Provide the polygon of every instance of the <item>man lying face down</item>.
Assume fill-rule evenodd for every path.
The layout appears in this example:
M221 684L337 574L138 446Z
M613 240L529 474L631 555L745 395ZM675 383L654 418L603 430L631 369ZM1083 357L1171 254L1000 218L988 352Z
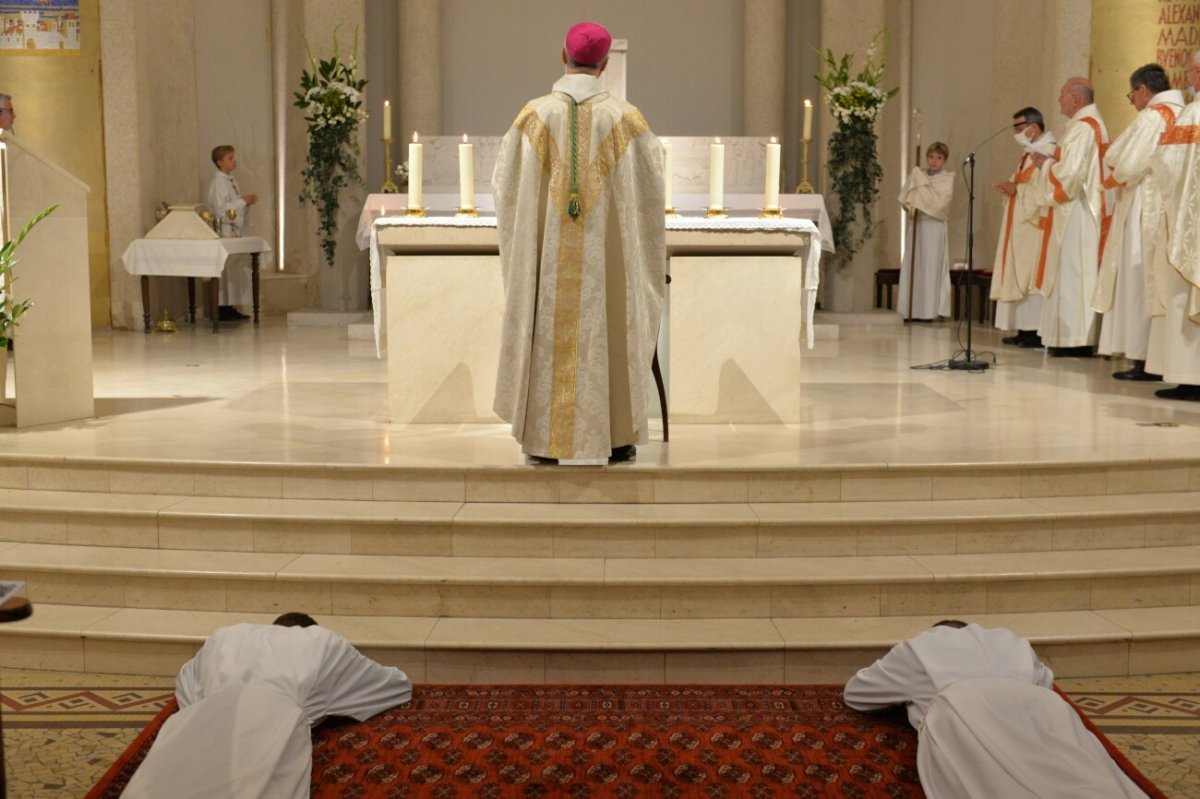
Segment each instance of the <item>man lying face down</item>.
M845 686L845 703L856 710L870 711L905 703L910 723L918 730L918 772L926 795L932 799L975 797L1142 797L1146 796L1110 757L1096 737L1086 729L1075 710L1052 690L1053 672L1040 662L1028 641L1003 628L989 629L959 621L944 621L913 638L900 643L872 665L859 671Z
M342 637L318 625L304 613L285 613L272 624L240 624L217 629L179 673L175 692L181 710L166 721L147 756L125 790L124 797L309 797L312 757L311 728L329 716L348 716L360 721L412 699L412 683L402 670L379 665L360 653Z

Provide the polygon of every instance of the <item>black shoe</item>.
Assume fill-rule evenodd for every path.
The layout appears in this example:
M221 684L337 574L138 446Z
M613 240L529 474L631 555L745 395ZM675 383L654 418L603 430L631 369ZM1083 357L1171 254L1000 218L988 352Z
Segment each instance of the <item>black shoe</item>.
M250 319L250 316L240 313L234 306L219 306L218 320L231 322L236 321L244 321Z
M1094 353L1092 346L1079 346L1077 347L1048 347L1048 354L1052 357L1092 357Z
M1152 373L1146 372L1143 367L1135 367L1128 370L1117 372L1112 375L1116 380L1147 382L1161 382L1164 377Z
M527 455L528 460L534 465L558 465L559 461L555 458L546 457L534 455Z
M1020 347L1025 348L1041 348L1043 343L1039 335L1035 332L1031 332L1029 336L1022 340L1019 344Z
M636 458L636 445L625 445L612 449L609 461L613 463L625 462Z
M1161 389L1155 392L1156 396L1163 399L1191 401L1200 401L1200 386L1185 384L1180 385L1169 389Z
M1024 346L1023 342L1025 339L1023 333L1018 333L1017 335L1005 337L1001 339L1001 343L1005 345L1016 346Z

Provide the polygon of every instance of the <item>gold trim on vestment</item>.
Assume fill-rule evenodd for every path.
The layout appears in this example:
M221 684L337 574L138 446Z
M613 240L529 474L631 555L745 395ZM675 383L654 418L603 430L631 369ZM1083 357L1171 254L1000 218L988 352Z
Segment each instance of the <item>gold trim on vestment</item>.
M614 169L632 142L641 134L650 130L649 125L641 113L635 109L624 115L615 125L598 147L595 159L587 168L580 179L580 193L583 198L585 215L600 202L604 189L605 181Z
M556 159L551 172L551 201L559 216L560 233L556 275L553 354L548 456L554 458L571 458L574 453L575 416L578 370L582 276L584 264L584 221L593 204L585 198L583 214L574 219L568 214L569 176L561 157ZM577 143L578 153L585 159L591 151L592 106L586 103L578 106ZM588 174L595 170L592 164L585 169Z

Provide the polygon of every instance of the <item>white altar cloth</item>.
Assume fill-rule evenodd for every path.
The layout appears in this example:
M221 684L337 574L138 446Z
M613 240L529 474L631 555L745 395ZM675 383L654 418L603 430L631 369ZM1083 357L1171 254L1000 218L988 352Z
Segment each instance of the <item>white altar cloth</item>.
M222 275L228 255L243 253L263 253L261 266L267 266L272 249L264 238L256 236L238 238L198 239L137 239L130 243L122 257L123 264L130 274L137 275L218 278Z
M810 350L814 345L813 320L820 276L819 264L824 240L816 224L808 219L783 217L761 219L756 216L713 218L698 216L674 216L666 219L668 255L679 240L671 232L760 233L807 234L808 244L804 267L802 312L807 346ZM495 216L459 217L448 214L419 217L391 216L375 217L371 224L368 245L370 257L370 281L377 357L382 358L386 350L387 321L383 274L384 257L378 237L380 228L476 228L489 229L477 244L498 252L498 238L492 233L498 224ZM377 195L385 197L395 197L400 195Z

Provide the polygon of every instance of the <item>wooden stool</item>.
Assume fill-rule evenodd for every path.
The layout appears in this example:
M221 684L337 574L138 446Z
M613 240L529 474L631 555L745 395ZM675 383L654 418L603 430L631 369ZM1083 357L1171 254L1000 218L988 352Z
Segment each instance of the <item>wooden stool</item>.
M893 309L893 287L899 285L900 268L880 268L875 273L875 307ZM884 293L886 289L886 306L884 302Z
M973 271L970 287L970 296L968 297L967 270L951 270L952 298L952 313L955 320L962 318L963 306L968 308L968 313L973 313L978 322L987 323L993 314L992 309L993 303L989 301L991 280L993 275L992 271Z

